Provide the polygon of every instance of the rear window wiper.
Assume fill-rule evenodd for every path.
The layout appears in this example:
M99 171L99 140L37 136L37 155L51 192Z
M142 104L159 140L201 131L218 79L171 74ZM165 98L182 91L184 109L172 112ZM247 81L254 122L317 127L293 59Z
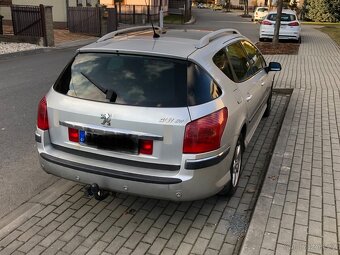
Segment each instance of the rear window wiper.
M103 87L95 82L89 77L84 73L83 72L79 72L89 81L102 92L106 95L106 99L107 99L111 102L115 102L117 98L117 95L115 91L114 90L110 90L106 88Z

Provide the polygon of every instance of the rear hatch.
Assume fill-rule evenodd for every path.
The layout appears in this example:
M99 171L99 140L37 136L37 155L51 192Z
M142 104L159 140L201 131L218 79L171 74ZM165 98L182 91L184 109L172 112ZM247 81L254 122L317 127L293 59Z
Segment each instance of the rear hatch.
M300 26L299 25L298 21L297 23L296 15L292 13L282 13L281 16L281 22L280 29L287 29L290 27ZM269 20L272 25L275 25L276 21L276 17L277 15L276 13L272 13L267 16L267 20ZM273 29L276 27L272 26L272 30Z
M79 53L65 69L54 86L54 90L47 96L47 100L51 142L56 147L78 155L80 151L84 155L97 157L99 155L149 163L180 166L182 160L183 140L186 124L191 121L188 106L204 103L217 96L211 95L209 81L203 77L199 67L185 60L181 60L150 56L104 53ZM203 82L207 83L206 92L202 93L203 86L197 90L187 85L190 78L190 82L199 85Z

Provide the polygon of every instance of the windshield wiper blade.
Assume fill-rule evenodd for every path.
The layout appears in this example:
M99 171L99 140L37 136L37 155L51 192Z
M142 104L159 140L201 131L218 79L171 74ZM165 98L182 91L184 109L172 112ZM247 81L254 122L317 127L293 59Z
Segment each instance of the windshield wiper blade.
M95 82L89 77L84 73L83 72L79 72L89 81L102 92L106 95L106 99L107 99L111 102L115 102L117 98L117 95L115 91L114 90L110 90L103 87Z

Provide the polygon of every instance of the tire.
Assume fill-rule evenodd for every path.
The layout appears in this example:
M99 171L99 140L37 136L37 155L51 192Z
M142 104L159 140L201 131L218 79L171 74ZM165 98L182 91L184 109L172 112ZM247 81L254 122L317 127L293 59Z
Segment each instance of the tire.
M302 41L301 36L300 36L297 42L297 43L301 44Z
M267 107L263 115L263 117L267 117L269 116L271 111L272 97L272 90L271 88L270 94L267 101Z
M264 42L264 38L261 38L260 36L259 40L260 42Z
M242 165L242 157L244 149L243 142L243 138L241 134L237 141L231 165L229 170L230 176L230 181L219 193L219 195L233 195L236 191L239 181L241 173Z

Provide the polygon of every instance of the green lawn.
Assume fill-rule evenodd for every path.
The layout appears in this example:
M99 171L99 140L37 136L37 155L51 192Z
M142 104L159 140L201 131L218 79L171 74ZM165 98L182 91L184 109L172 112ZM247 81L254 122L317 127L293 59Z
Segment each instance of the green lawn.
M327 25L319 29L321 31L327 34L340 46L340 25Z
M340 23L319 22L318 22L302 22L303 25L311 25L322 26L321 28L317 28L321 31L327 34L340 46Z
M175 15L171 14L164 17L164 23L167 24L182 24L183 20L183 17L180 15Z

